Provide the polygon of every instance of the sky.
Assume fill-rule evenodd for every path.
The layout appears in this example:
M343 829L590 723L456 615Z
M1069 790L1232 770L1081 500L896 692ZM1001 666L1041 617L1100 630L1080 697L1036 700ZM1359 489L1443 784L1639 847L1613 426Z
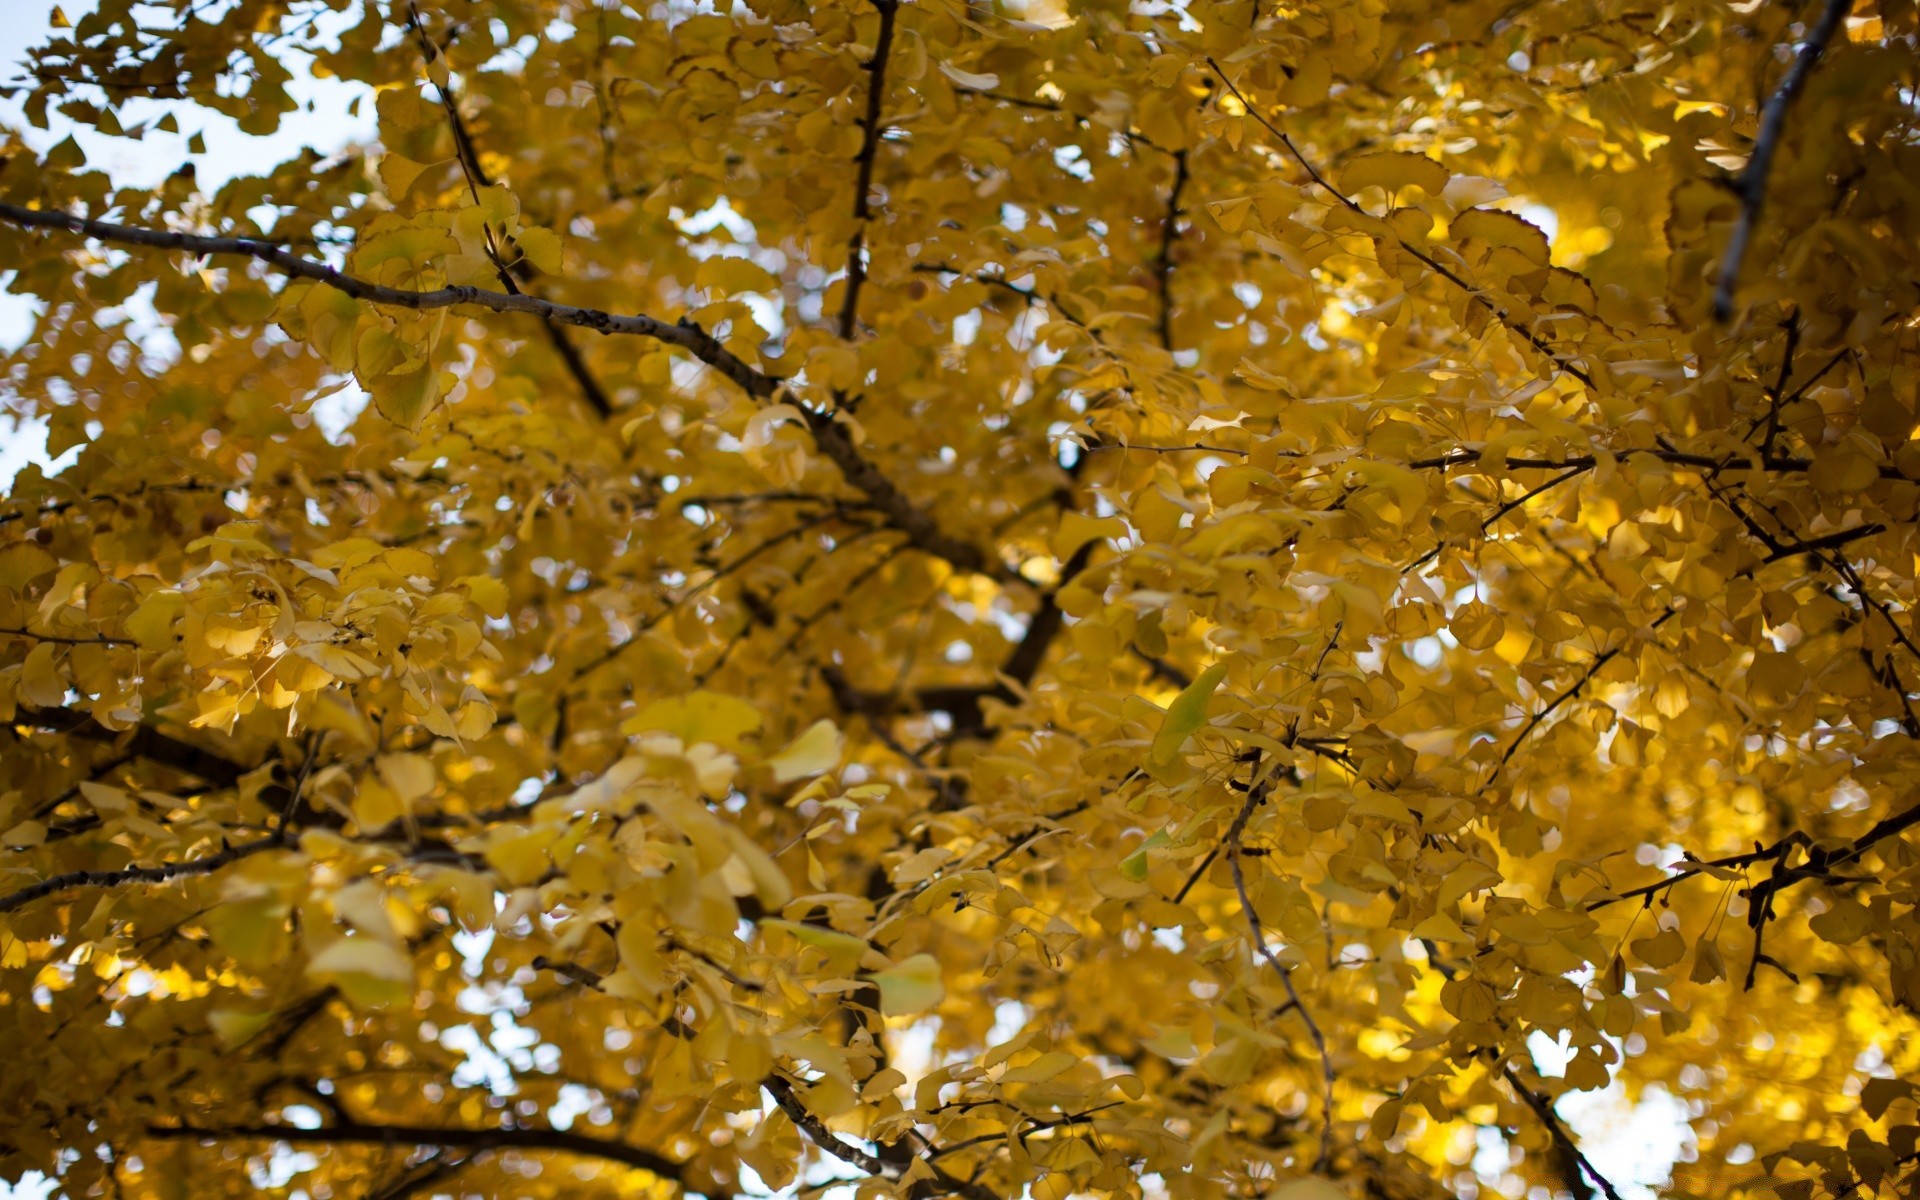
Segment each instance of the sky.
M307 107L285 121L274 136L259 139L242 134L230 120L187 105L172 105L182 124L178 135L152 134L140 142L108 138L55 121L49 130L26 128L19 104L0 99L0 123L22 131L29 145L42 150L73 134L92 165L110 171L118 183L144 187L158 182L190 160L202 185L212 189L262 163L281 162L308 146L327 152L374 137L373 105L364 103L358 116L348 112L353 99L365 91L339 81L297 77L292 89ZM1589 1156L1625 1197L1651 1198L1690 1139L1682 1103L1665 1092L1650 1092L1635 1103L1618 1083L1603 1091L1566 1097L1558 1107ZM13 79L25 52L51 35L50 0L0 0L6 10L0 29L0 78ZM18 420L8 398L0 393L0 489L8 488L19 469L30 462L54 470L45 453L45 424ZM1493 1188L1504 1175L1511 1186L1510 1148L1497 1130L1483 1131L1473 1150L1472 1166ZM0 350L13 350L31 334L32 309L25 299L0 293ZM16 1190L0 1182L0 1200L37 1200L51 1192L49 1181L26 1181ZM1543 1072L1559 1074L1557 1049L1540 1038L1533 1051ZM92 8L91 0L66 0L65 13L75 19ZM205 152L189 155L187 141L196 131L205 137ZM131 125L163 106L151 105L130 109Z

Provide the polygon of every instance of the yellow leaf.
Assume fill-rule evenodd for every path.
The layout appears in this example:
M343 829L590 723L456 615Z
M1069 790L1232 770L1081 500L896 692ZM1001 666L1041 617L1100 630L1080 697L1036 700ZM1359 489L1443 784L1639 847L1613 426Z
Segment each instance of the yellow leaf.
M946 995L939 962L931 954L915 954L891 968L873 974L871 978L881 992L881 1011L885 1016L898 1016L922 1012L937 1006Z
M739 750L745 736L761 728L761 714L753 705L739 698L705 690L698 690L679 696L654 701L621 725L622 732L633 733L649 730L671 732L687 744L711 743L728 750Z
M1830 943L1848 945L1858 940L1872 928L1874 923L1871 911L1866 907L1852 900L1837 900L1829 909L1809 919L1809 926L1816 935Z
M741 257L717 256L701 262L695 271L695 285L721 294L774 291L778 289L778 280L773 274L749 259Z
M778 782L785 783L831 770L839 763L843 747L843 736L831 720L821 719L813 724L777 755L768 761Z
M1635 940L1630 944L1634 952L1645 964L1661 971L1677 963L1685 953L1686 945L1684 938L1677 929L1662 931L1650 937Z
M1050 547L1054 556L1063 561L1073 556L1082 546L1097 539L1125 537L1128 531L1125 522L1118 517L1094 518L1069 510L1062 515Z
M552 230L537 226L528 226L520 230L515 237L515 242L530 263L542 273L557 276L564 272L563 242L560 236Z
M1051 1051L1042 1054L1030 1062L1010 1069L1000 1076L999 1083L1044 1083L1057 1077L1076 1066L1081 1060L1079 1056L1061 1051Z
M57 660L58 647L52 642L38 642L29 652L22 663L18 686L20 699L29 704L48 708L59 707L64 703L69 686L60 672Z
M357 975L379 980L406 982L413 978L413 964L411 959L394 946L378 939L362 936L339 938L311 958L308 964L308 973L313 976L344 976Z
M1408 187L1417 187L1431 196L1441 196L1452 177L1443 165L1425 156L1403 152L1377 152L1359 156L1345 165L1340 174L1341 191L1351 195L1369 186L1380 186L1391 194Z
M389 195L396 199L403 197L412 189L422 173L440 163L419 163L390 151L381 156L378 173Z
M0 549L0 587L10 588L16 592L24 592L32 581L58 568L58 560L35 544L28 542L16 542Z
M185 608L185 597L178 591L171 589L160 589L148 594L134 611L124 619L124 628L144 650L157 652L172 649L175 643L174 628Z

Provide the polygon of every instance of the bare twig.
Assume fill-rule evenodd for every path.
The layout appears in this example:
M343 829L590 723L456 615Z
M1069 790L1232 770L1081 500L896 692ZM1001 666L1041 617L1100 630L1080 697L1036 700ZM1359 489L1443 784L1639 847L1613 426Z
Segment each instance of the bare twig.
M1506 328L1582 383L1592 388L1595 384L1590 372L1568 361L1538 333L1514 320L1508 311L1487 298L1480 288L1427 253L1395 235L1400 248L1438 275L1462 290L1470 301L1486 309ZM1228 77L1219 64L1209 57L1207 61L1250 116L1280 142L1313 183L1344 207L1357 214L1368 215L1365 209L1333 185L1294 143L1290 136L1262 114Z
M657 1152L625 1143L564 1130L514 1127L484 1128L441 1128L395 1124L364 1124L355 1122L310 1128L276 1125L213 1127L149 1125L146 1136L156 1139L213 1142L233 1140L265 1140L296 1144L357 1144L435 1146L444 1148L549 1150L602 1159L645 1170L664 1179L683 1182L684 1166Z
M1291 977L1290 969L1281 963L1267 944L1262 923L1248 891L1241 861L1244 852L1242 842L1247 825L1254 811L1263 801L1268 789L1257 777L1261 766L1256 762L1254 768L1256 782L1249 788L1246 798L1227 831L1224 845L1236 892L1250 931L1254 950L1278 975L1288 996L1288 1008L1298 1014L1318 1054L1322 1078L1322 1115L1319 1152L1314 1164L1314 1171L1325 1170L1332 1161L1333 1095L1335 1076L1327 1040L1323 1031L1303 1001Z
M156 883L211 874L230 864L263 851L284 846L281 838L277 835L229 848L201 858L149 867L130 867L112 871L77 871L51 877L41 882L0 897L0 913L10 912L38 899L84 888L111 888L131 883Z

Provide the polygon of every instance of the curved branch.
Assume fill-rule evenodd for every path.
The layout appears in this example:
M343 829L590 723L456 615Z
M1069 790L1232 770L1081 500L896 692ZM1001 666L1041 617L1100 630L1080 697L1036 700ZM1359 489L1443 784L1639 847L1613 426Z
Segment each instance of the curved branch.
M771 400L785 388L785 380L752 367L695 323L684 320L671 324L643 314L624 315L549 301L521 293L510 293L454 284L428 291L415 291L371 283L273 245L248 238L204 236L140 228L0 203L0 220L24 227L54 230L120 244L199 254L244 256L264 262L293 277L309 280L369 303L420 311L468 305L503 313L531 314L555 325L572 325L606 334L638 335L684 349L758 400ZM1012 574L969 543L943 533L933 520L860 453L847 430L829 414L808 409L804 419L823 455L919 549L949 562L958 570L1006 580Z
M510 1149L558 1151L620 1163L685 1185L685 1165L654 1151L622 1142L551 1128L438 1128L425 1126L348 1123L310 1129L260 1125L212 1127L154 1125L147 1128L146 1135L154 1139L211 1141L256 1139L298 1144L349 1144L404 1145L481 1150Z
M120 244L206 255L229 255L253 258L294 277L309 280L368 303L415 310L428 310L468 305L505 313L529 314L557 324L577 326L605 334L639 335L682 348L730 379L756 398L769 399L782 387L782 380L757 370L727 350L716 339L691 322L671 324L646 315L622 315L464 285L450 285L428 291L407 290L371 283L268 243L246 238L204 236L136 227L0 203L0 219L22 227L53 230Z
M1735 185L1741 201L1740 214L1722 260L1713 301L1714 316L1723 322L1731 316L1735 289L1747 248L1763 207L1772 160L1783 135L1787 111L1804 88L1808 78L1852 7L1852 0L1827 0L1819 19L1781 83L1765 105L1753 150Z

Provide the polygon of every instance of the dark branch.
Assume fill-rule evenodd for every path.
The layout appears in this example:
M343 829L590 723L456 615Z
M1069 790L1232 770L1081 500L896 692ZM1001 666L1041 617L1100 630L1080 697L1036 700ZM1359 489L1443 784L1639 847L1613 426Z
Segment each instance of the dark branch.
M845 287L839 319L840 336L847 340L853 336L857 322L859 294L867 276L865 237L867 223L871 217L870 195L877 154L884 128L881 120L886 82L886 69L892 46L899 0L871 0L879 14L879 29L872 57L862 66L869 76L866 110L862 120L863 140L856 158L857 180L852 214L857 226L849 239Z
M435 87L446 115L460 165L474 203L479 204L479 189L492 186L492 181L480 163L475 142L459 108L458 100L450 82L436 82ZM548 338L589 405L602 417L610 416L614 408L610 399L562 328L550 322L542 322ZM516 295L521 291L508 264L494 243L494 233L490 225L486 230L488 249L504 291ZM429 64L441 54L427 34L416 5L409 2L409 23ZM508 250L518 252L512 240L502 229L501 238Z
M83 888L112 888L131 883L159 883L177 879L208 875L232 863L263 851L283 846L284 842L277 835L237 846L197 859L151 867L130 867L112 871L78 871L55 876L0 898L0 913L10 912L38 899Z
M424 1126L346 1123L311 1129L260 1125L207 1128L191 1126L148 1126L148 1137L165 1140L193 1140L206 1142L259 1139L296 1144L352 1144L405 1145L482 1150L507 1149L557 1151L606 1160L645 1170L665 1179L684 1183L684 1165L656 1152L626 1143L568 1131L543 1128L438 1128Z
M1173 247L1178 236L1179 221L1184 212L1180 204L1182 193L1189 179L1188 152L1183 149L1173 152L1175 172L1168 196L1166 213L1162 225L1160 246L1155 269L1161 301L1158 329L1161 346L1170 353L1173 349L1172 319L1173 299L1171 284Z
M1589 1200L1593 1193L1582 1177L1582 1173L1596 1184L1609 1200L1622 1200L1609 1180L1598 1171L1580 1149L1548 1100L1524 1085L1510 1065L1503 1069L1503 1076L1516 1093L1542 1121L1563 1161L1562 1173L1576 1200Z
M1742 205L1721 264L1712 307L1717 320L1727 321L1732 313L1734 295L1748 245L1763 208L1771 164L1784 131L1787 112L1802 91L1810 75L1852 7L1852 0L1827 0L1819 18L1782 81L1763 109L1758 134L1746 165L1734 185Z
M414 291L373 284L276 246L248 238L203 236L136 227L0 203L0 219L23 227L53 230L120 244L204 255L232 255L253 258L294 277L312 281L368 303L415 310L430 310L469 305L498 312L529 314L557 324L575 326L601 333L642 336L687 350L758 399L771 399L784 382L750 366L693 323L670 324L649 316L618 314L469 286L452 285L428 291Z

